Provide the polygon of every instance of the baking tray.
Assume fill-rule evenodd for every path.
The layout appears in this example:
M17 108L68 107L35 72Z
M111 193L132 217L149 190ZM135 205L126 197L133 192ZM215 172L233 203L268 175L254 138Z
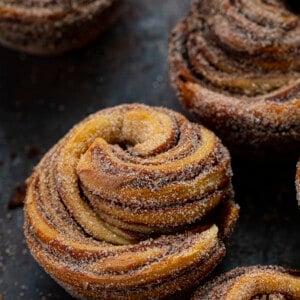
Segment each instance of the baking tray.
M43 58L27 56L0 47L0 292L5 300L28 299L72 299L37 264L30 255L25 243L22 229L23 221L23 212L21 207L10 211L7 207L12 192L18 184L23 182L44 153L75 124L85 116L102 108L128 102L141 102L151 105L161 105L183 112L170 85L168 77L167 54L167 40L169 32L179 19L185 16L190 4L190 0L154 0L150 1L136 0L126 0L127 6L121 19L103 36L94 44L82 50L56 58ZM241 214L225 259L215 272L217 274L235 267L256 264L277 264L293 268L300 268L300 216L295 197L294 177L296 161L276 162L251 162L233 157L234 183L237 201L241 206Z

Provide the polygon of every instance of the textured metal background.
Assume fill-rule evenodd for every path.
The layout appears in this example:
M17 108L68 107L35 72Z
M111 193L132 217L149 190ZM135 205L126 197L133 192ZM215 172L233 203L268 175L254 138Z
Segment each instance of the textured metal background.
M167 61L167 38L170 30L180 18L186 15L190 0L127 0L127 11L115 26L94 44L83 50L56 58L39 58L23 55L0 47L0 292L5 300L28 299L71 299L35 262L28 252L22 232L23 214L22 209L8 210L7 205L10 195L16 184L24 181L40 158L42 154L83 117L102 108L126 102L141 102L152 105L162 105L182 112L169 83ZM225 260L216 271L216 273L238 266L257 264L278 264L294 268L300 268L300 215L295 198L294 178L296 162L274 163L256 163L243 161L233 158L234 182L237 200L241 206L241 215ZM39 157L29 158L27 153L33 144L41 150Z

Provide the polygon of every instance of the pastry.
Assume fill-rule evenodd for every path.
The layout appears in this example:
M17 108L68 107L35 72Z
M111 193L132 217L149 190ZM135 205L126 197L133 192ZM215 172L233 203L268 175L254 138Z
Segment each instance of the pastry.
M33 54L44 55L53 55L63 53L72 49L79 48L96 39L107 27L113 23L118 16L119 12L119 1L115 0L89 0L85 1L79 0L63 0L59 1L51 0L0 0L0 43L7 47Z
M299 160L297 165L296 176L296 186L297 196L298 204L300 207L300 160Z
M105 109L88 117L77 125L46 154L34 171L29 180L25 204L25 223L24 228L27 242L33 256L57 282L75 297L82 299L155 299L170 295L194 285L211 272L225 254L224 242L230 235L239 214L239 208L233 201L230 159L229 153L214 134L202 126L189 122L185 117L168 109L132 104Z
M297 153L300 145L300 16L285 8L285 1L273 1L218 0L196 0L193 4L188 17L179 23L172 32L169 43L169 53L170 73L172 82L184 107L220 136L225 144L235 153L245 156L251 155L272 158L288 158Z
M234 300L238 299L243 300L261 300L266 299L273 300L277 300L300 299L300 271L287 270L281 267L273 266L254 266L252 267L245 267L237 268L216 278L212 281L200 286L193 295L191 299L194 300L202 300L206 299L215 300Z

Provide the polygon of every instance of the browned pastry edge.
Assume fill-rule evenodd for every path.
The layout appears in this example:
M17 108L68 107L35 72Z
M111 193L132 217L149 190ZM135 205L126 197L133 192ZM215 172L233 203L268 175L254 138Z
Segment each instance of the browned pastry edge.
M217 88L210 83L195 71L196 66L190 60L188 51L195 52L195 60L198 54L189 41L191 49L187 47L189 35L196 35L189 31L187 22L193 24L198 21L193 19L193 11L200 2L196 0L188 18L180 22L171 33L169 41L169 60L171 81L184 107L200 121L213 130L220 136L225 144L236 154L247 157L270 159L270 158L289 159L296 156L300 145L300 98L288 99L289 95L299 94L300 79L289 86L267 94L269 100L265 100L263 96L248 97L240 96L225 89ZM202 62L204 69L208 62ZM238 57L238 54L232 54L232 57ZM209 54L204 52L204 56Z
M296 187L297 197L299 207L300 205L300 159L297 164L296 171L296 179L295 181Z
M246 300L249 299L270 299L279 300L298 299L300 296L300 271L291 270L276 266L252 266L248 267L240 267L221 275L202 285L195 291L190 300L203 300L207 299L214 300L233 300L237 298L233 295L239 294L240 299Z
M81 299L155 299L170 295L196 284L212 271L225 254L225 244L231 234L239 214L239 207L232 200L230 157L226 149L215 135L198 124L191 123L181 115L170 110L161 108L151 108L145 105L131 104L107 109L90 116L77 125L46 154L29 179L25 207L25 220L24 231L31 253L50 275L72 294ZM115 207L102 218L102 209L108 204ZM134 223L141 213L146 217L140 220L143 224ZM169 212L173 213L172 218L168 217ZM178 195L172 198L170 193ZM92 206L89 202L96 201Z
M18 9L14 6L12 7L0 6L0 43L9 48L35 55L57 55L62 54L71 50L78 49L95 40L111 26L117 19L121 12L121 1L111 0L102 5L103 0L95 0L83 7L78 8L73 10L71 9L64 12L56 12L49 9L21 7Z
M65 289L70 294L77 299L126 299L161 299L172 295L196 285L204 278L209 275L224 257L226 252L224 244L221 242L211 251L205 254L205 256L187 268L184 268L170 277L166 277L156 281L145 284L141 281L140 285L123 288L121 286L118 288L110 287L109 281L105 284L98 282L96 277L90 278L83 272L79 270L70 271L68 266L59 265L55 262L60 258L52 257L44 252L32 238L27 231L29 226L25 225L25 234L33 256L45 269L53 279Z
M220 215L217 222L218 226L221 230L217 244L207 252L199 253L199 258L197 258L193 264L170 273L168 277L162 277L152 282L148 282L145 276L146 284L141 280L140 284L136 286L131 285L125 288L110 286L109 280L103 285L104 279L98 281L97 276L90 276L91 274L85 273L84 269L80 270L80 264L76 265L75 261L81 261L87 263L89 258L72 251L73 259L68 262L68 252L62 256L57 253L58 249L55 249L55 245L54 241L48 245L43 245L32 233L29 225L25 217L24 231L28 245L33 256L52 278L76 299L87 299L91 300L100 299L114 299L118 300L123 299L172 299L172 295L190 288L195 287L214 270L224 257L226 253L226 249L222 239L226 241L228 240L236 222L238 214L238 208L234 203L220 207ZM135 246L136 250L128 256L126 256L129 262L137 249L148 244L142 244ZM120 281L124 278L129 269L124 269L120 275ZM109 254L110 250L103 252L103 258L114 254ZM130 268L131 261L128 263L120 261L121 265L125 263ZM196 235L192 231L184 233L188 235L192 234ZM200 238L202 233L198 233ZM120 250L116 249L116 254ZM205 227L203 232L205 235ZM73 249L65 249L69 251ZM130 273L128 277L130 281Z

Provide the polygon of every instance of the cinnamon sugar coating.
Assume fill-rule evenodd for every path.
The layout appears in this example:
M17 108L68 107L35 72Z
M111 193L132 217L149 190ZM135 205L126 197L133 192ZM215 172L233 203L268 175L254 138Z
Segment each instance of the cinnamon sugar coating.
M215 300L233 300L237 299L246 300L283 300L300 299L300 271L287 270L281 267L275 266L254 266L252 267L240 267L215 278L215 279L199 287L190 299L195 300L202 300L206 299Z
M7 47L37 55L54 55L63 53L73 49L79 48L94 40L103 32L115 21L119 14L119 1L115 0L90 0L86 1L80 0L63 1L51 0L12 0L0 0L0 43Z
M167 109L133 104L119 106L100 111L79 123L46 154L29 179L25 207L25 236L32 254L51 276L76 298L84 299L158 299L193 286L212 271L225 255L225 241L229 238L239 214L239 208L233 201L230 160L228 152L215 135L203 127L192 123L179 114Z
M229 147L237 153L245 155L283 157L285 153L290 156L297 153L300 145L300 17L287 9L283 1L254 1L204 0L195 0L192 6L189 15L177 25L170 36L169 47L169 57L171 80L184 107L216 132Z

